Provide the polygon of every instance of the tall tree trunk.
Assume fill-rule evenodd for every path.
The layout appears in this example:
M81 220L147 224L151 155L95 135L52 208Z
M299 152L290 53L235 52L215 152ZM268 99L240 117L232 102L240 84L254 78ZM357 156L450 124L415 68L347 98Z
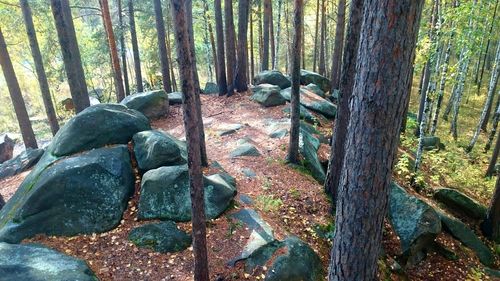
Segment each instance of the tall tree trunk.
M250 31L250 63L251 67L250 68L251 78L252 80L254 76L255 78L255 67L254 48L254 41L253 22L253 11L251 3L249 6L249 11Z
M108 41L109 49L110 49L111 61L112 64L115 83L116 94L117 102L122 101L125 97L125 93L123 83L122 74L120 66L120 62L118 57L118 53L110 15L108 1L106 0L99 0L100 6L101 8L103 21Z
M259 56L259 71L262 71L263 59L263 51L264 53L263 46L263 17L262 8L263 2L261 2L265 0L257 0L258 6L258 12L257 10L258 18L258 36Z
M129 19L129 23L131 36L132 47L134 60L134 68L137 92L143 92L142 76L141 69L141 65L137 37L135 24L135 20L133 2L135 0L128 0Z
M125 39L124 41L125 34L125 30L123 24L122 4L122 0L117 0L118 10L119 23L120 37L119 42L120 40L120 50L122 66L123 73L123 77L125 89L125 94L126 96L130 95L130 88L128 74L127 67L126 50Z
M218 74L219 76L218 70L218 66L217 51L215 43L212 25L210 18L209 11L209 7L207 1L208 0L203 0L204 4L204 16L206 21L206 25L207 25L210 38L211 49L212 51L213 63L215 70L216 80L218 84L219 79Z
M485 50L483 58L483 64L480 73L479 79L477 85L477 91L479 95L479 93L482 85L482 81L486 64L489 48L491 42L492 36L492 32L495 25L495 21L498 7L499 0L496 0L495 3L494 14L493 12L492 20L489 31L488 36L487 44ZM484 125L484 129L486 129L487 123L489 121L486 121L486 125ZM487 120L490 118L485 119ZM489 117L489 113L488 116Z
M184 121L188 150L188 162L191 192L193 247L195 261L194 272L194 280L205 281L209 281L209 276L206 240L206 229L205 222L203 177L201 169L200 136L198 123L202 122L199 116L196 99L197 91L193 63L193 52L189 37L188 18L186 15L186 6L184 0L171 0L172 13L175 23L175 36L177 44L177 53L182 90L184 97L183 109L184 113Z
M288 1L285 1L285 14L286 34L287 42L286 46L287 46L286 54L286 58L285 73L290 73L289 71L291 68L290 63L291 65L291 52L292 46L290 33L289 18L289 5Z
M314 44L313 59L313 71L316 72L317 61L318 51L319 50L318 45L319 41L318 40L319 31L320 13L320 8L321 4L320 0L317 0L316 3L316 11L315 30Z
M279 59L279 53L280 45L281 23L281 19L282 1L284 0L278 0L278 10L277 27L276 38L275 43L276 41L275 54L273 64L273 69L278 69L279 67L279 63L278 65Z
M224 0L225 26L226 65L227 65L226 72L227 79L228 85L228 96L231 96L234 92L234 80L236 61L236 57L235 34L235 30L233 17L233 13L232 0Z
M350 117L349 100L351 99L355 76L360 34L363 18L363 4L365 0L352 0L350 7L350 13L345 46L345 51L343 54L341 77L340 82L339 100L337 110L337 114L334 129L330 158L325 185L326 193L330 195L335 203L338 195L338 188L340 180L345 152L345 138Z
M269 41L270 33L269 35L270 29L271 7L271 0L263 0L264 5L263 26L263 45L261 50L262 54L262 64L261 69L262 71L270 69L269 68L269 51L270 45Z
M500 135L497 135L497 138L495 146L486 172L486 177L490 177L494 174L497 161L500 150Z
M238 51L239 49L236 70L236 75L233 83L237 92L244 92L248 90L247 73L247 59L246 54L243 50L247 49L247 34L248 24L249 4L249 0L239 0L238 9Z
M52 134L55 135L59 129L59 125L53 104L47 79L45 71L43 64L43 59L39 47L37 38L36 33L33 22L31 9L29 5L28 0L20 0L20 4L22 11L31 51L33 58L35 66L38 81L45 109Z
M432 124L430 132L430 135L433 136L435 135L437 129L437 125L439 120L439 116L443 99L448 70L449 66L449 62L451 51L451 46L452 38L450 38L448 42L446 52L445 50L445 55L443 69L441 75L439 90L437 95L435 112L433 116Z
M453 98L452 109L452 118L450 131L454 139L457 140L458 136L458 120L459 110L463 94L465 81L467 74L469 66L470 59L467 54L467 48L463 46L461 53L459 61L460 61L459 70L456 81L456 85L452 94Z
M164 90L169 93L172 91L170 77L170 67L167 54L165 39L166 37L164 21L163 17L161 4L161 0L153 0L154 6L156 25L158 46L161 64L162 82Z
M171 86L173 91L177 91L177 87L176 82L174 70L174 62L172 59L172 50L170 44L170 35L171 21L170 17L167 17L166 30L166 40L167 56L170 63L170 70ZM170 11L170 4L168 7Z
M305 48L305 14L303 11L302 16L302 24L301 28L302 36L301 35L302 43L301 41L302 46L301 50L302 54L301 53L302 63L302 69L306 69L306 65Z
M218 72L219 82L218 80L219 95L222 96L227 93L227 84L225 67L225 60L224 41L223 24L222 15L221 0L214 0L215 18L216 24L216 28L217 46Z
M495 191L488 210L486 218L482 225L484 235L497 243L500 243L500 176L497 176Z
M325 0L322 0L321 11L321 26L320 41L319 68L318 70L319 74L323 75L324 77L325 73L325 67L326 69L325 62L325 35L326 29L325 31L326 11Z
M487 113L492 106L500 74L500 41L497 47L494 65L488 89L488 92L484 107L477 127L473 136L469 144L466 149L466 152L471 152L477 140L482 129L482 124L484 123L484 119L487 118Z
M300 59L302 39L303 11L303 0L294 0L294 32L292 50L292 62L291 77L292 81L291 96L291 124L290 137L287 160L293 164L299 164L299 147L300 125Z
M346 140L346 151L337 204L335 235L331 255L329 280L375 280L379 253L381 246L383 224L386 213L392 171L399 141L399 135L406 103L409 97L408 89L421 13L424 0L366 0L364 8L364 22L361 33L353 94L350 104L351 113ZM366 124L370 124L371 129L367 130Z
M275 57L276 53L275 52L276 48L275 46L274 27L274 18L273 5L271 0L270 2L270 7L269 5L270 12L269 25L270 43L271 63L272 69L275 69L274 60L275 62Z
M208 15L208 5L206 0L204 0L203 3L204 10L203 14L204 24L204 44L206 49L207 63L208 81L211 82L213 81L213 75L212 66L216 65L215 62L217 60L211 60L217 56L212 54L215 54L215 49L211 50L210 39L209 39L211 35L213 39L212 29L209 34L209 25L211 30L211 28Z
M51 0L51 8L55 23L64 63L66 72L71 95L75 107L75 111L78 113L90 106L90 102L83 69L74 26L72 19L71 11L68 0Z
M339 0L338 4L337 17L337 21L335 34L334 53L333 51L331 72L330 78L331 80L331 88L332 90L340 88L340 82L342 61L342 57L344 41L345 16L346 0Z
M488 140L486 145L485 146L484 150L486 153L490 149L494 138L496 134L497 129L499 120L500 120L500 95L499 98L497 100L497 104L496 109L492 122L492 128L488 137Z
M28 148L38 148L37 143L25 104L15 73L7 48L7 47L1 28L0 29L0 65L2 69L12 102L19 125L25 147Z

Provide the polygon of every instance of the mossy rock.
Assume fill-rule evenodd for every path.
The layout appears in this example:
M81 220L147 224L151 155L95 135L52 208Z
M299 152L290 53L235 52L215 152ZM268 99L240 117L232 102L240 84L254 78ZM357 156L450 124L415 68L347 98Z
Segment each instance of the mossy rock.
M132 229L129 234L128 239L137 246L143 248L151 249L156 252L165 253L170 253L182 251L188 248L192 242L191 236L179 229L175 223L171 221L163 221L165 222L153 223L148 224Z

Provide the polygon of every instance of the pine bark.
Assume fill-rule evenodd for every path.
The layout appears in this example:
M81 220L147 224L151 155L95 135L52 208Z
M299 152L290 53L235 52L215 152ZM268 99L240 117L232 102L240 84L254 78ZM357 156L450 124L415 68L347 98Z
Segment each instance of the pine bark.
M120 41L120 50L122 66L123 74L123 78L125 90L125 94L126 96L130 95L130 89L128 73L127 68L126 49L125 40L125 29L123 23L122 4L122 0L117 0L119 24L120 36L119 43Z
M51 0L50 2L60 45L68 81L69 87L76 113L78 113L90 106L90 102L84 73L77 41L75 30L72 19L71 11L68 0Z
M279 53L280 47L281 23L281 16L282 4L282 0L278 0L278 9L277 28L275 44L276 45L275 50L275 54L273 62L273 69L278 69L279 65Z
M262 52L262 64L261 69L262 71L270 69L269 68L269 64L270 34L270 30L271 8L271 0L263 0L264 6L263 27L263 46L261 50Z
M110 15L108 1L106 0L99 0L100 6L101 8L103 21L107 37L109 47L110 51L111 59L115 84L116 97L118 102L122 101L125 97L125 93L123 83L122 75L118 53Z
M45 109L52 134L55 135L59 129L59 126L56 113L54 108L49 86L44 68L43 61L38 42L35 29L34 27L31 9L29 5L28 0L20 0L20 4L22 11L31 51L35 66L38 81Z
M416 39L424 0L366 0L364 8L364 18L359 45L358 58L353 94L350 104L351 114L348 129L343 171L339 187L339 198L337 202L335 235L332 249L329 276L329 281L346 280L375 280L382 237L383 222L386 215L391 176L399 141L399 135L406 103L409 98L408 86L415 52Z
M177 44L177 56L179 63L179 70L182 88L184 96L183 110L184 114L184 121L188 150L188 162L191 192L193 250L195 262L194 269L194 280L205 281L209 281L208 259L207 257L205 216L204 205L204 196L203 177L201 167L200 140L199 123L203 121L199 117L198 109L196 103L196 98L197 92L192 58L194 50L192 50L189 37L188 26L189 19L186 15L186 10L185 1L181 0L171 0L172 16L174 18L175 36Z
M218 68L218 72L219 82L218 80L219 95L222 96L227 93L227 85L225 65L224 36L223 29L224 31L223 24L222 15L221 0L214 0L215 17L216 25L217 49Z
M236 61L236 57L235 34L235 30L233 16L233 11L232 0L224 0L225 27L225 34L226 58L226 74L228 85L228 96L232 95L234 91L234 81Z
M325 185L326 193L330 195L335 203L336 202L338 191L338 187L342 170L345 151L345 138L350 117L349 100L351 99L355 75L360 35L363 17L363 4L365 0L352 0L350 7L350 13L344 54L340 83L339 100L335 122L330 158Z
M332 63L330 79L331 79L331 88L332 90L340 88L340 81L342 61L342 57L344 41L345 16L346 4L346 0L339 0L338 4L336 29L335 36L334 50L332 58Z
M315 30L314 44L313 59L313 71L316 72L317 61L318 53L318 49L319 51L318 45L319 41L318 40L319 32L320 12L320 0L317 0L316 3L316 11Z
M134 11L133 0L128 0L129 22L130 31L131 35L132 48L134 61L134 67L136 86L137 92L143 92L142 76L141 67L140 55L139 51L136 31Z
M166 92L169 93L172 91L171 85L170 74L170 64L168 58L165 39L166 35L164 22L161 3L161 0L153 0L154 6L155 18L157 33L157 40L160 59L161 64L162 82L163 87Z
M246 54L243 50L247 49L247 34L248 24L249 4L249 0L239 0L238 11L238 51L239 49L236 67L236 73L234 81L234 86L237 92L244 92L248 90L247 73L247 59Z
M326 64L325 59L325 35L326 29L325 31L326 11L325 0L322 0L321 9L321 25L320 42L319 67L318 71L320 75L325 75Z
M5 79L18 122L24 144L26 148L38 148L37 143L25 104L17 78L8 52L7 47L1 28L0 29L0 63Z
M250 31L250 41L249 45L250 51L250 81L255 75L255 66L254 47L254 31L253 24L253 11L251 3L250 6L249 11Z

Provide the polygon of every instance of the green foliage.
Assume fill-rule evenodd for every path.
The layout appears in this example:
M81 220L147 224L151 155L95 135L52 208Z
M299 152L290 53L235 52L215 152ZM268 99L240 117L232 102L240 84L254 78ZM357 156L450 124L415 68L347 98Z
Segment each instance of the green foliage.
M273 195L258 195L256 199L256 207L265 212L274 212L280 209L283 203L281 199L277 198Z

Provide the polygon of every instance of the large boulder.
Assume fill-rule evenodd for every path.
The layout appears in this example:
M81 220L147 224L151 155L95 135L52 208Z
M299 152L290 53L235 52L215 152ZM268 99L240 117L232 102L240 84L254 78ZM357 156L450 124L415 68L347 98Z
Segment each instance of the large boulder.
M444 230L448 232L466 246L474 251L481 262L482 263L487 266L493 266L495 258L490 250L476 235L469 227L457 219L446 215L442 213L439 213Z
M204 94L218 94L219 92L219 90L218 85L212 82L207 82L203 91Z
M126 98L121 101L121 104L131 109L134 109L139 111L149 118L158 118L162 117L166 115L168 111L168 96L163 89L154 91L139 93L127 96Z
M13 156L13 151L15 144L14 140L10 139L7 134L3 134L0 138L0 163L2 163L12 158Z
M323 184L326 178L326 174L322 164L319 159L317 152L320 146L320 140L309 130L307 125L301 122L300 129L300 133L299 150L303 157L305 161L305 165L311 173L311 174L319 183Z
M298 238L291 236L282 241L274 241L267 244L252 253L245 262L245 271L248 273L253 273L267 269L265 273L265 281L317 281L324 280L325 271L319 257L310 246L305 243Z
M318 85L311 83L307 85L306 84L305 88L317 95L323 98L327 98L326 97L325 93Z
M283 89L287 88L291 86L291 82L289 78L284 75L280 72L276 70L268 70L258 73L254 78L254 85L267 84L275 85Z
M425 257L426 251L433 246L435 237L441 232L441 221L439 216L435 210L422 200L410 194L397 184L392 182L390 188L389 205L388 218L395 232L400 238L403 255L407 265L411 266L416 264Z
M188 168L185 164L180 166L162 167L145 173L142 179L138 216L141 219L164 219L179 222L187 221L191 220L191 203ZM225 181L220 175L216 174L208 177L204 176L204 186L205 210L207 219L214 219L224 212L229 206L233 198L236 194L236 189Z
M237 141L238 145L230 154L230 157L233 158L244 156L251 156L256 157L261 155L258 149L251 143L248 140L244 138Z
M32 168L40 159L44 153L44 149L33 149L29 148L20 154L14 158L4 162L4 163L0 164L0 179L16 175Z
M32 244L14 244L0 243L0 279L4 281L66 281L70 280L89 281L94 281L98 280L85 261L66 255L40 245Z
M182 104L183 102L183 93L181 92L173 92L168 94L169 104L171 105L175 105Z
M304 70L302 69L300 73L300 81L302 85L314 84L318 86L324 93L329 92L331 87L330 83L331 83L329 79L317 73L310 71Z
M72 157L56 160L48 154L24 181L14 195L0 212L0 241L11 243L17 243L26 238L32 237L37 234L58 235L67 236L100 232L105 232L117 226L127 205L127 201L134 191L134 178L128 149L124 144L115 147L95 149Z
M138 132L151 129L148 119L141 113L118 104L99 104L85 109L66 123L58 132L47 149L47 152L55 156L68 156L75 153L101 147L112 144L126 144L131 140L133 135Z
M331 119L335 118L337 110L337 106L332 103L326 99L316 94L305 87L302 86L300 89L300 104L309 109L316 112L321 114L327 118ZM281 95L288 101L291 101L291 88L288 88L281 91Z
M270 107L280 105L286 104L286 101L280 93L280 87L269 84L261 84L252 88L252 94L251 99L266 107Z
M192 241L191 236L183 231L178 229L176 224L171 221L163 221L165 222L151 223L132 229L127 238L138 247L151 249L156 252L169 253L182 251L190 246Z
M425 150L438 150L445 146L441 143L441 142L439 137L435 136L427 136L429 137L424 137L422 138L423 148Z
M300 118L307 122L312 124L316 124L320 123L317 117L312 114L309 110L302 105L300 105ZM291 108L289 107L287 107L283 109L283 112L287 114L287 115L291 115Z
M143 131L138 133L133 136L134 150L135 157L136 157L138 166L141 171L145 171L158 168L162 166L173 166L185 164L187 160L183 158L181 153L184 147L180 147L175 138L169 135L156 130L151 130L149 131Z
M440 188L435 192L434 197L435 199L443 204L448 208L453 211L463 214L475 219L484 219L486 216L487 208L471 198L460 192L454 189L446 188Z

